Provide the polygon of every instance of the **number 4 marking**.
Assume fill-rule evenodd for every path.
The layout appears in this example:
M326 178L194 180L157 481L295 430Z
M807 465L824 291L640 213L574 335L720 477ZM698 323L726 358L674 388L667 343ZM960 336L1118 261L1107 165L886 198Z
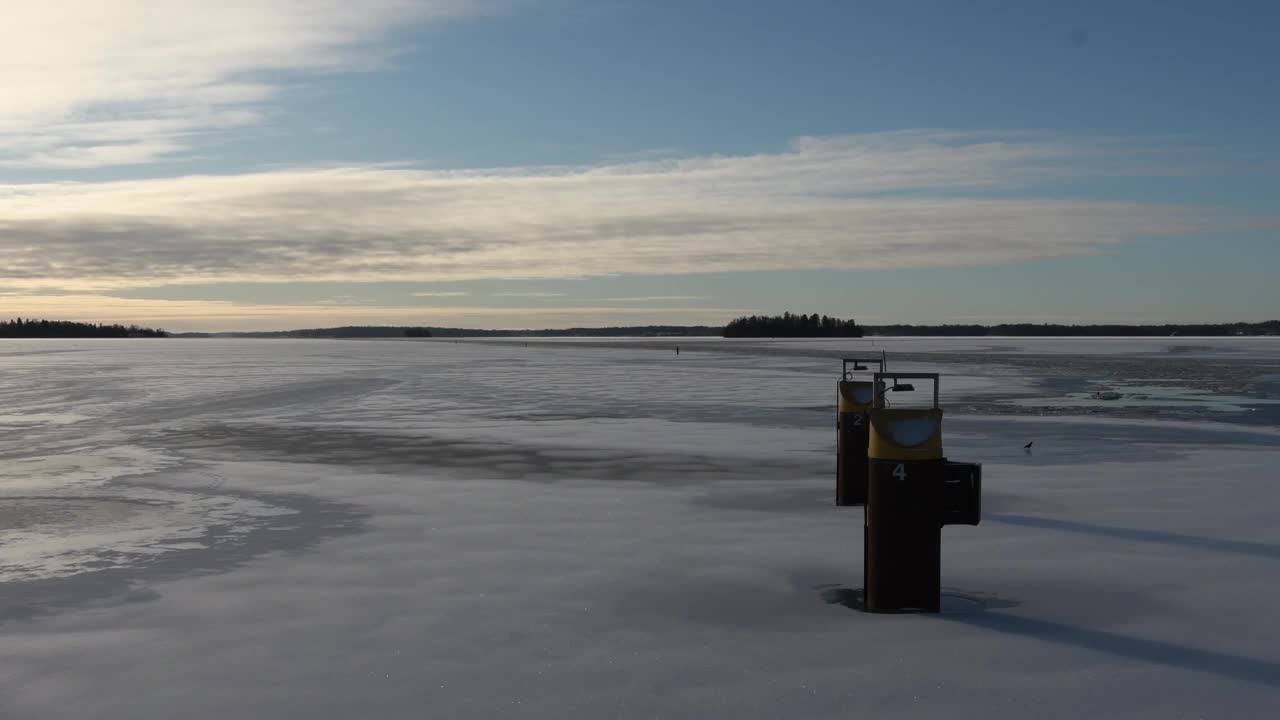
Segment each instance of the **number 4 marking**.
M897 464L891 474L896 478L901 481L905 481L906 475L905 467L903 463Z

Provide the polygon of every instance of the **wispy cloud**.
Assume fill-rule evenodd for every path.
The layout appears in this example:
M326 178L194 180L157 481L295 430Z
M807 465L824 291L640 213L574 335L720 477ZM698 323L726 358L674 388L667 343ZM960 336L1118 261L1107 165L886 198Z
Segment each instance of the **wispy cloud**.
M425 292L414 292L410 294L415 297L459 297L466 296L470 293L463 291L429 291Z
M315 305L332 306L372 305L375 301L350 295L339 295L314 301Z
M378 67L395 48L386 41L394 28L493 11L505 4L497 0L256 0L250 3L197 0L148 1L54 0L47 2L7 3L0 24L0 87L5 89L0 108L0 165L79 168L152 162L188 153L201 135L259 122L272 112L272 102L284 87L303 74L366 70Z
M557 292L497 292L490 295L494 297L511 297L540 298L565 297L567 293Z
M531 167L449 172L390 167L346 167L133 181L0 185L0 282L13 286L79 289L220 281L387 280L431 282L486 278L524 279L812 268L864 268L975 265L1092 253L1133 238L1227 229L1248 219L1172 206L1059 197L1045 178L1165 171L1162 151L1143 144L1054 136L912 132L797 140L786 152L577 167Z
M656 295L654 296L622 297L601 298L600 301L605 302L655 302L678 301L694 301L707 299L702 296L672 295Z
M337 303L281 304L221 301L136 299L94 294L35 295L5 294L3 312L8 315L85 321L139 323L175 330L285 329L350 324L427 324L441 326L505 328L543 328L629 324L721 324L733 317L750 311L737 308L626 308L593 306L529 307L471 307L372 306Z

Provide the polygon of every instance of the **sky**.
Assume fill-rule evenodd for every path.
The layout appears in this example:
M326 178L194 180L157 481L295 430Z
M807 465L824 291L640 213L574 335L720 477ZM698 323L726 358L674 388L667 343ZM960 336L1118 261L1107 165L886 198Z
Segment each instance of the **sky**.
M168 0L6 0L0 38L0 315L136 323L183 331L403 324L503 328L720 323L748 313L816 312L870 323L1259 321L1280 316L1280 163L1277 25L1280 7L1268 2L902 0L897 2L702 0Z

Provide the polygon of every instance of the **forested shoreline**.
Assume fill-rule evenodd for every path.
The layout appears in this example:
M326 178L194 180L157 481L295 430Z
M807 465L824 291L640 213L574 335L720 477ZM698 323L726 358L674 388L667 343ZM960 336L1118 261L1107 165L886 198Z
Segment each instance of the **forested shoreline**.
M768 337L836 337L855 338L863 336L863 331L853 319L845 320L815 313L811 315L786 313L778 316L751 316L738 318L730 322L724 329L723 336L727 338Z
M161 329L146 328L135 325L101 324L16 318L15 320L0 321L0 338L115 338L168 337L168 333Z
M665 325L546 329L488 329L415 326L353 326L257 332L169 333L162 329L120 324L99 324L53 320L21 319L0 321L0 338L140 338L163 337L335 338L366 338L567 337L636 337L821 338L877 336L973 337L1049 337L1280 336L1280 320L1251 323L1128 325L999 324L990 326L973 324L913 325L904 324L869 326L847 320L814 314L794 314L787 312L777 316L750 316L738 318L723 326L677 326Z

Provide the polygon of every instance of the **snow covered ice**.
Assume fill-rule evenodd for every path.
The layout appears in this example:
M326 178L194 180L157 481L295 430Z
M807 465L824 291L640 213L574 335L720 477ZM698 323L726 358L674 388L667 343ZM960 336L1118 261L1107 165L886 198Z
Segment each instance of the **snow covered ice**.
M283 340L5 341L0 354L0 718L604 718L1267 717L1280 707L1280 476L1280 343L1275 339L902 339L760 342L679 339L620 342L287 341ZM896 371L941 371L947 455L984 464L983 525L944 529L942 614L867 615L846 607L861 583L862 509L834 507L834 395L840 356L884 349ZM1121 393L1116 401L1090 401L1097 386Z

